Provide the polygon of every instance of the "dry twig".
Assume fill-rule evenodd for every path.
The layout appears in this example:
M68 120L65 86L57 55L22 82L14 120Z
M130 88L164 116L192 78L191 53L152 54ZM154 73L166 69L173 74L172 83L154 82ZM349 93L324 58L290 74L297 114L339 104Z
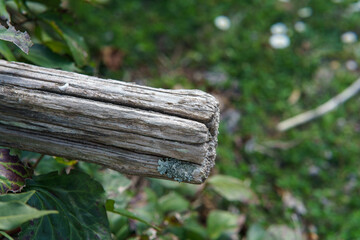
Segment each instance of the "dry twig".
M331 111L336 109L339 105L343 103L358 93L360 89L360 77L351 85L339 94L323 104L314 109L307 111L296 116L288 119L281 122L277 125L277 130L281 131L285 131L308 122L325 114Z

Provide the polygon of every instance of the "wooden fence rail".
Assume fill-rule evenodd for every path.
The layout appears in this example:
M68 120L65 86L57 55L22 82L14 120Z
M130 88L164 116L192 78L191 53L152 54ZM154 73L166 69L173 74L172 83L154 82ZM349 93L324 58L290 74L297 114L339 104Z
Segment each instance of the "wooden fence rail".
M218 101L213 96L198 90L169 90L152 88L113 80L97 78L75 73L39 67L27 64L0 60L0 146L12 147L30 151L100 164L123 173L182 181L193 183L202 183L208 176L215 160L219 117Z

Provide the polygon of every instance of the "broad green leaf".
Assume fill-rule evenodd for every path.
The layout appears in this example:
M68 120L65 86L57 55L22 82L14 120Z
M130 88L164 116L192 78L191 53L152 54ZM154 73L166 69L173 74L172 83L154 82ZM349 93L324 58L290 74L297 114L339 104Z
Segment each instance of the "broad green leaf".
M12 237L5 232L4 231L0 231L0 235L2 235L8 239L10 240L14 240Z
M79 35L68 27L63 24L58 20L54 18L56 17L44 17L45 22L49 24L64 40L67 44L77 65L81 67L85 65L88 61L89 56L88 52L88 48L83 37Z
M177 211L176 212L184 211L188 210L190 205L189 201L188 201L180 195L174 192L172 192L164 196L159 199L159 206L160 206L162 211L165 212Z
M28 33L26 32L17 31L10 23L8 20L7 25L8 23L8 28L3 27L5 26L0 25L0 39L14 43L17 46L24 52L28 55L29 49L33 44L30 37Z
M92 179L87 174L77 171L73 171L68 175L59 175L55 172L34 177L32 180L27 180L24 190L28 191L33 190L37 191L28 202L28 204L40 209L53 209L59 211L59 215L49 215L26 224L22 225L22 231L20 234L20 239L69 239L73 240L82 239L111 239L109 229L109 225L105 208L104 191L101 185Z
M261 226L257 224L252 224L247 232L246 240L265 240L270 239L270 238L266 232Z
M45 215L51 214L58 213L57 211L49 210L39 210L21 202L13 201L9 202L0 202L0 230L9 230L13 229L30 220L41 217Z
M10 20L10 16L7 11L6 9L5 0L0 0L0 18L4 20Z
M208 179L208 182L218 194L225 198L229 201L238 201L246 203L255 203L257 202L257 198L255 194L247 184L240 180L236 178L228 176L222 175L217 175Z
M70 61L66 58L59 55L53 52L48 48L44 46L39 44L35 44L30 50L29 54L27 55L23 55L26 59L35 64L43 67L54 68L70 71L79 71L81 70L77 68L74 63Z
M14 194L6 194L0 195L0 202L5 202L16 201L24 203L28 203L27 202L35 192L36 191L31 191L27 192Z
M125 217L136 220L150 226L159 231L162 229L152 224L146 220L129 211L125 209L114 209L115 201L110 199L106 201L106 210L113 213L118 214Z
M31 169L27 168L20 160L18 156L14 156L10 155L10 150L4 148L0 150L0 194L6 193L10 191L16 192L21 190L25 183L25 179L31 177Z
M11 50L7 45L5 41L0 40L0 54L3 55L6 60L11 61L15 61L16 59Z
M211 211L207 219L207 230L209 235L211 239L216 239L222 234L230 233L235 231L238 227L238 220L239 216L226 211L218 210L214 210L212 211Z

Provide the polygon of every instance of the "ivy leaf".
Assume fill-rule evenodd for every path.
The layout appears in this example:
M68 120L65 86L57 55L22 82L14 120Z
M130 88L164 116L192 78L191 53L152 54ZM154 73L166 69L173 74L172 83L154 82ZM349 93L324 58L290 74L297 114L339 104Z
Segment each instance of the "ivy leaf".
M106 210L113 213L141 222L159 231L162 229L152 224L146 220L125 209L115 209L114 207L115 201L110 199L106 201Z
M208 179L208 182L218 194L225 198L229 201L239 201L245 203L257 203L258 201L257 197L253 191L251 189L245 182L233 177L222 175L217 175Z
M28 55L29 49L33 44L30 37L28 33L26 32L17 31L10 23L8 20L7 25L8 23L8 28L3 27L5 26L0 25L0 39L14 43L17 46L24 52Z
M24 203L28 203L27 202L35 192L36 191L30 191L28 192L21 193L15 194L6 194L0 195L0 202L5 202L16 201Z
M36 208L50 210L59 210L59 215L48 215L21 226L22 230L20 234L20 239L47 239L51 240L60 239L111 239L110 234L109 225L104 204L104 191L101 185L86 174L78 171L73 171L68 175L64 174L60 175L56 172L37 176L30 180L26 181L25 191L36 190L36 192L29 201L28 204Z
M32 219L41 217L45 215L51 214L58 213L57 211L49 210L39 210L19 201L10 201L8 202L0 202L0 230L11 230Z
M6 193L10 191L16 192L21 191L25 183L25 179L30 178L31 174L31 170L24 165L16 155L12 156L9 149L0 149L0 194Z
M19 226L25 222L35 218L38 218L48 214L57 213L57 211L43 211L33 208L25 204L31 197L31 196L35 194L35 190L23 193L15 194L8 194L0 195L0 230L10 230L15 228Z

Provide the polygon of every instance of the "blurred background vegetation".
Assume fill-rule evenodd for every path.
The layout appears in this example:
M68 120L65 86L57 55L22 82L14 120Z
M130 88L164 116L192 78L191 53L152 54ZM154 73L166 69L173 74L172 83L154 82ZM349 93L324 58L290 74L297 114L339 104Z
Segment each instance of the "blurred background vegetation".
M304 125L281 133L275 129L280 121L318 106L348 87L359 76L360 46L356 36L360 31L360 2L347 0L270 0L266 1L212 0L138 0L126 1L104 0L79 0L43 1L37 0L22 6L20 1L7 1L14 26L29 33L35 44L26 55L7 44L14 54L15 59L40 65L163 88L201 89L217 97L221 106L221 121L216 166L209 180L201 186L124 175L89 164L79 163L74 167L82 169L101 182L109 198L115 199L116 206L130 211L165 229L160 233L145 224L109 213L111 229L115 239L245 239L249 240L272 239L360 239L359 163L360 149L360 98L356 96L334 111ZM42 173L64 168L73 168L72 164L47 156L40 163L36 171ZM57 35L51 35L40 20L58 22L61 30ZM85 46L72 49L66 44L67 36L83 36L77 41ZM39 154L23 152L23 159L29 161L38 158ZM88 55L78 57L78 50L88 51Z

